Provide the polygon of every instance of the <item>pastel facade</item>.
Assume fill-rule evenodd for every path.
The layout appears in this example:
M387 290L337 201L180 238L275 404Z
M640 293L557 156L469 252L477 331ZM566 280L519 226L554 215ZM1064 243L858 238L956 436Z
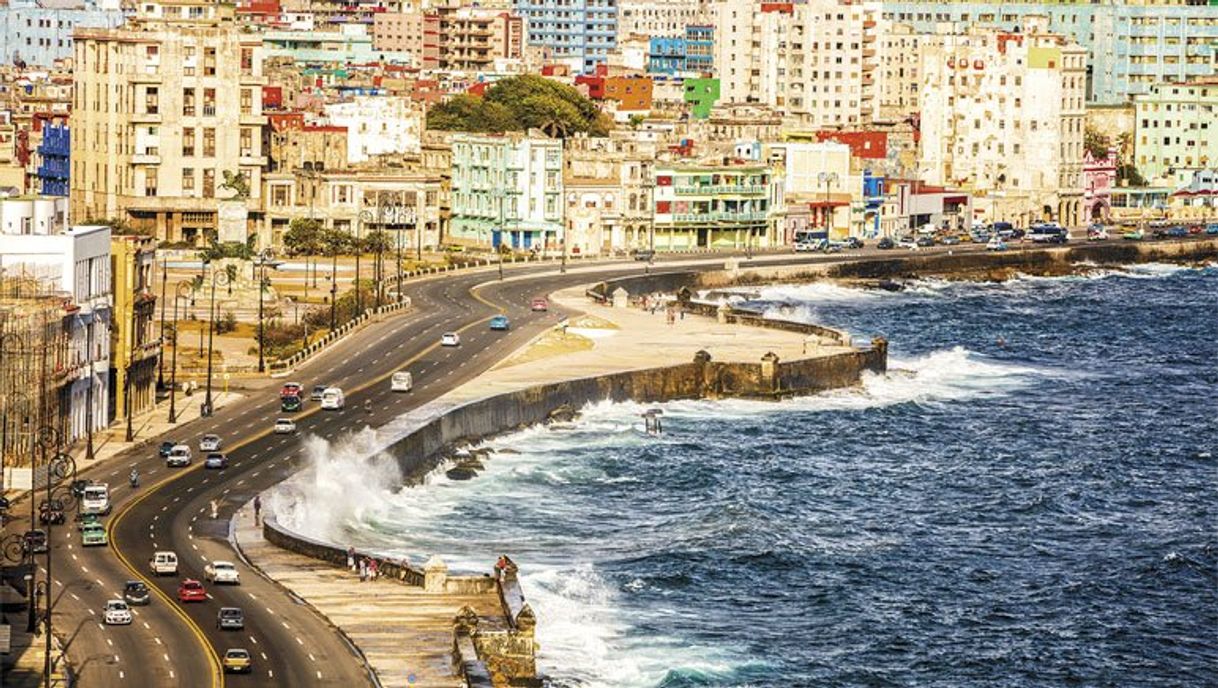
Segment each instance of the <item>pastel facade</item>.
M1160 83L1152 86L1149 93L1135 97L1135 121L1134 146L1135 166L1148 181L1163 180L1168 184L1177 186L1189 183L1195 172L1218 167L1218 76L1185 82Z
M78 28L112 28L123 23L123 14L118 2L95 2L91 1L65 2L38 0L12 0L5 6L0 6L0 62L7 64L25 63L29 65L51 66L57 60L73 57L73 32Z
M654 210L655 250L735 249L758 248L773 245L774 237L771 227L771 205L779 193L770 168L763 165L740 166L690 165L673 166L660 164L655 167Z
M565 64L576 72L591 72L597 64L604 63L617 44L618 10L615 0L516 0L515 12L526 20L526 43L543 50L546 61Z
M357 96L348 101L325 105L325 113L330 123L347 131L347 163L354 164L364 162L375 156L396 153L419 153L423 127L423 109L404 96Z
M452 203L451 237L455 240L478 245L550 252L560 250L563 239L563 140L515 134L487 135L458 134L452 137Z

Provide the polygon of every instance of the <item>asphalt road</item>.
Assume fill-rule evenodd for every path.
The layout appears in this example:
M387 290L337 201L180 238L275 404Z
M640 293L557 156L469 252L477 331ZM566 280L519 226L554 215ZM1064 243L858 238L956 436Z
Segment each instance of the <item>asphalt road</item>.
M413 308L359 331L293 373L292 379L311 389L314 384L340 385L347 393L347 409L321 412L314 401L294 416L300 432L294 436L272 435L273 420L286 415L278 409L278 380L214 416L184 425L171 437L196 448L195 464L188 469L167 469L152 447L84 472L80 476L110 483L115 511L109 519L110 547L82 549L74 526L58 527L52 532L56 629L67 629L69 652L83 686L301 686L372 685L361 658L321 616L239 560L228 540L228 520L240 505L298 470L302 459L301 439L311 433L331 440L369 425L377 426L470 380L553 323L561 312L532 313L529 299L563 287L645 270L644 263L604 263L596 274L582 271L577 263L564 275L553 264L508 268L506 281L497 282L495 270L459 273L408 282L405 292L413 299ZM108 627L99 623L105 600L120 597L124 581L139 577L150 581L159 594L150 606L138 608L130 627ZM210 599L204 603L179 604L176 588L183 577L201 578L207 561L233 560L241 574L241 586L207 586ZM759 264L811 263L907 254L869 250L836 255L777 254L755 257ZM197 449L198 438L211 431L223 437L231 465L225 470L205 471ZM229 647L245 647L255 656L252 674L222 677L217 658ZM178 577L151 578L147 563L156 550L174 550L180 559ZM216 612L222 606L242 607L247 620L243 631L217 631ZM389 392L388 376L400 368L413 372L415 390L407 395ZM510 332L490 332L486 320L500 311L512 320ZM444 331L460 331L462 346L440 348L439 336ZM132 491L125 478L132 465L139 468L143 486ZM660 260L650 270L685 269L694 264L687 258L678 264ZM952 247L957 253L983 249L975 244ZM720 265L726 256L718 255L697 262ZM218 506L218 518L211 518L211 501ZM372 413L362 410L365 399L371 400Z

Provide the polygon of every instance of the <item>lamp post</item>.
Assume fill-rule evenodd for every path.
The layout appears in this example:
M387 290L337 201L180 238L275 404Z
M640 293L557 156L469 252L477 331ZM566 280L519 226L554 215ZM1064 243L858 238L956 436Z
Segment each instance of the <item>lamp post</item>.
M265 372L264 345L264 294L268 285L266 275L266 263L273 258L273 252L270 248L262 250L255 264L258 269L259 320L258 329L258 371L261 373Z
M178 318L178 301L185 299L189 301L193 298L194 285L191 281L183 280L176 285L175 290L173 324L173 331L174 335L171 368L169 423L176 423L176 391L177 387L176 380L176 356L179 345Z
M338 245L337 236L331 236L332 262L332 267L330 277L331 282L330 295L331 314L330 315L330 331L333 332L336 328L337 277L337 263Z
M212 273L210 294L209 315L207 366L207 374L205 398L201 414L203 416L211 416L213 411L213 399L212 395L215 321L215 293L217 284L226 285L230 282L227 272L223 270L214 270Z
M164 390L164 346L166 298L167 294L167 258L163 256L161 265L162 289L160 304L160 351L158 359L158 373L157 390Z
M360 279L361 273L360 268L362 248L360 234L361 225L365 222L369 222L372 215L371 211L365 210L361 210L357 219L354 243L355 261L355 317L358 318L362 313L362 302L360 284Z

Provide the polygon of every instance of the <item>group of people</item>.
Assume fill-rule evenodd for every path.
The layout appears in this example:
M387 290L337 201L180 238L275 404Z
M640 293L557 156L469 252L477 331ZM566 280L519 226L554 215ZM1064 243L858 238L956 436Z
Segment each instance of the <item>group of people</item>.
M354 549L349 547L347 551L347 565L350 571L357 571L361 582L374 581L378 579L380 575L380 566L376 559L357 555Z

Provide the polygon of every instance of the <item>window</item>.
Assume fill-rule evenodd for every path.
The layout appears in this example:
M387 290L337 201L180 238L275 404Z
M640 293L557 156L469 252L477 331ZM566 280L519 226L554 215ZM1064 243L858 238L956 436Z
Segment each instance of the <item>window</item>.
M195 177L193 168L182 168L182 174L181 187L184 192L189 191L193 191L195 187Z
M252 110L252 90L248 88L242 88L240 96L240 110L241 114L251 114Z
M241 48L241 69L243 74L251 74L253 67L253 48Z
M182 114L185 116L195 116L195 88L183 88L183 105Z
M182 155L188 157L195 155L195 131L193 127L184 127L183 130Z
M203 150L202 155L205 157L215 157L215 129L210 127L203 129Z
M215 169L203 169L203 198L213 198L215 193Z
M215 116L216 112L215 102L216 98L216 88L205 88L203 94L203 114L205 117L210 116Z
M159 108L159 91L157 87L146 87L145 94L145 113L150 114L158 114Z
M240 131L240 156L249 157L253 155L252 130L248 128L242 128Z
M204 57L203 76L215 76L216 70L216 48L204 48Z
M146 173L145 180L145 187L144 189L146 197L155 197L157 194L157 180L155 171L150 170Z
M272 204L276 206L284 206L288 205L289 187L286 185L277 185L272 188Z

